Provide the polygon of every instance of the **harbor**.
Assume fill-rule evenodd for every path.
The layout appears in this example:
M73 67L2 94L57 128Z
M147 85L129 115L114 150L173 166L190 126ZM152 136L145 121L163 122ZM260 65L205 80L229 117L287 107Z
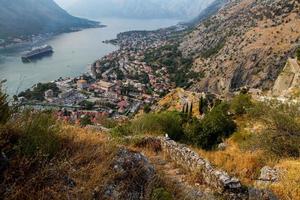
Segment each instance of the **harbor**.
M48 82L63 77L76 77L90 70L90 64L108 54L118 49L118 46L102 43L102 41L114 39L118 33L131 30L154 30L158 28L167 27L176 24L178 20L143 20L121 19L99 19L102 23L107 25L107 27L103 28L86 29L81 31L63 34L48 38L34 44L15 48L0 49L0 79L7 79L7 83L3 87L11 97L39 82ZM28 63L23 63L20 58L24 51L30 50L34 46L41 46L45 44L48 44L52 46L55 52L52 56L47 57Z

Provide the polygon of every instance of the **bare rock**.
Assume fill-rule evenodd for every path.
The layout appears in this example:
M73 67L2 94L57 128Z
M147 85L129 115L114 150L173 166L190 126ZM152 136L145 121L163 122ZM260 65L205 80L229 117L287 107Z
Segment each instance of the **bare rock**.
M280 175L280 170L275 168L272 168L268 166L264 166L260 171L261 172L259 177L255 184L255 185L263 187L268 185L279 181Z
M138 200L143 199L147 196L155 175L155 171L153 166L151 165L146 157L140 153L131 151L126 149L120 149L117 153L112 162L111 166L112 174L111 173L112 178L106 185L102 191L98 193L94 191L93 195L94 199L125 200Z
M225 143L220 143L217 148L218 150L222 151L226 150L226 149L228 145Z

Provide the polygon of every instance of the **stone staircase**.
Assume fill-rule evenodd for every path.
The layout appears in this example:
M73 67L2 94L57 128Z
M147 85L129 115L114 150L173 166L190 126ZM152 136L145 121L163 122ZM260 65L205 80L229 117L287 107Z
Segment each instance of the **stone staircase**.
M173 189L173 193L178 199L191 200L210 200L223 199L221 196L215 193L210 189L206 186L201 183L197 181L193 183L189 180L191 176L190 172L177 165L169 159L165 158L164 154L159 154L155 156L149 156L148 158L154 166L156 170L163 178L165 182L168 182L168 185L171 185Z

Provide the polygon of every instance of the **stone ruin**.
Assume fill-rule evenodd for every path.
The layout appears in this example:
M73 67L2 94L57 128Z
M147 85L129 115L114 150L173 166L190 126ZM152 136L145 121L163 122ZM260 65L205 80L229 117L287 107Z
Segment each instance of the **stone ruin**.
M208 160L202 158L195 152L185 146L167 138L159 137L158 139L160 140L163 152L167 153L170 158L175 162L191 171L198 170L200 171L204 182L218 191L218 192L223 193L229 192L230 193L239 193L242 188L240 181L236 178L229 176L226 172L216 169L212 166Z
M157 137L161 145L161 150L176 163L189 170L192 171L198 170L205 184L212 188L223 196L227 199L235 200L240 199L255 200L259 199L272 200L279 200L271 191L267 190L262 190L255 188L243 186L239 180L239 179L230 176L227 172L217 169L207 160L201 157L195 152L189 148L170 139L165 137Z

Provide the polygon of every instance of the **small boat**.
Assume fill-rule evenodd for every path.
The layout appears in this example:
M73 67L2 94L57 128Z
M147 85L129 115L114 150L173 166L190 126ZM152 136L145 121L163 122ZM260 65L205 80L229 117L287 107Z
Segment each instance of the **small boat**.
M47 55L51 55L54 52L52 47L49 45L43 45L45 46L36 47L32 49L33 50L27 52L23 54L21 58L22 58L23 61L27 62L31 60L32 59L40 58Z

